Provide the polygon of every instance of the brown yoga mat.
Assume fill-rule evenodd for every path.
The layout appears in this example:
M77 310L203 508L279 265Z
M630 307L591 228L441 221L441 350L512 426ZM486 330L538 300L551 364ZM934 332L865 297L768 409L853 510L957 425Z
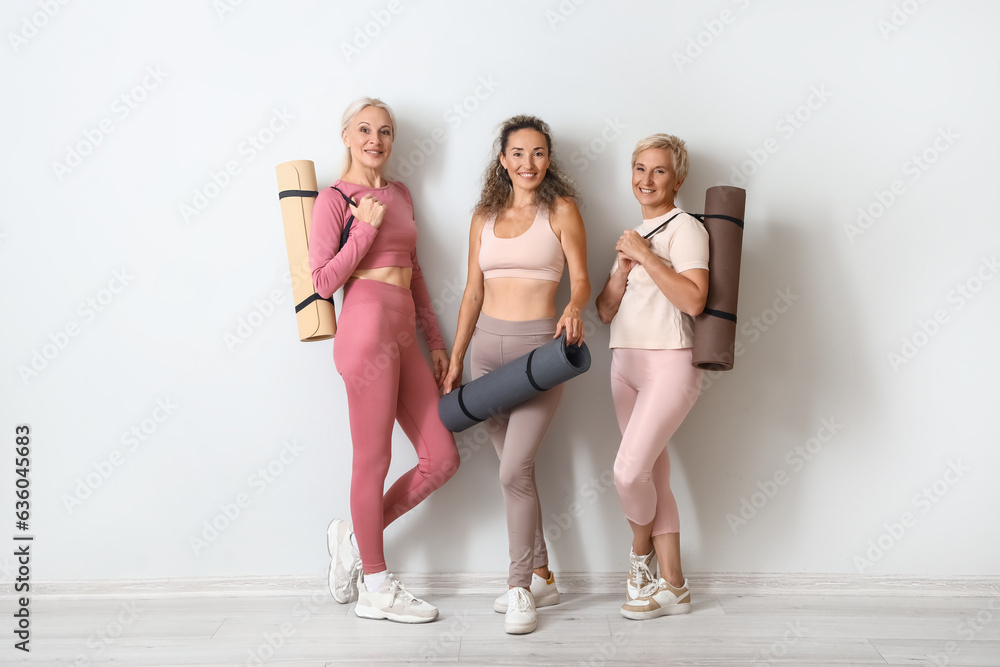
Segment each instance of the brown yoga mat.
M709 287L705 310L694 319L693 365L704 370L731 370L734 363L734 351L737 323L736 319L746 194L745 189L729 186L714 186L707 190L703 221L710 238Z
M299 336L301 341L319 341L334 337L336 330L335 308L332 299L323 299L316 292L312 279L308 253L313 206L318 192L314 163L309 160L296 160L276 165L280 204L284 227Z

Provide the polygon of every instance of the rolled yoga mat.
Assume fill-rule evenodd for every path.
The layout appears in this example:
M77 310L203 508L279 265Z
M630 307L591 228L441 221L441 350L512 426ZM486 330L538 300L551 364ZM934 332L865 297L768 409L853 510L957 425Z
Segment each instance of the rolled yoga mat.
M706 193L705 214L702 218L710 239L709 286L705 310L694 319L694 331L692 365L705 370L731 370L734 363L734 350L737 322L737 307L746 194L745 189L729 186L716 186L708 189Z
M462 431L497 414L507 410L587 371L591 364L591 355L585 343L567 346L565 331L561 336L510 362L450 392L440 399L438 410L442 423L452 432Z
M336 330L336 317L333 299L324 299L317 294L313 284L309 260L309 236L312 219L312 211L318 192L314 163L309 160L296 160L276 165L280 204L284 227L299 336L301 341L319 341L334 337Z

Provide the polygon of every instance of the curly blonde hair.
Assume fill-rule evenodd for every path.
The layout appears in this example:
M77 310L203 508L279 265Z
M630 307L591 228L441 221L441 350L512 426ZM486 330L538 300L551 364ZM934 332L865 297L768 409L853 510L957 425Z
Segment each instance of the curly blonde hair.
M515 132L522 129L533 129L542 134L545 138L550 158L550 163L542 182L535 191L535 203L542 210L551 211L557 197L567 197L577 202L578 196L575 184L559 167L552 150L551 131L547 123L536 117L528 115L516 115L501 123L497 138L494 144L494 156L485 171L481 196L476 208L476 212L488 215L497 215L510 206L513 193L513 184L507 171L500 161L500 155L506 153L510 136Z

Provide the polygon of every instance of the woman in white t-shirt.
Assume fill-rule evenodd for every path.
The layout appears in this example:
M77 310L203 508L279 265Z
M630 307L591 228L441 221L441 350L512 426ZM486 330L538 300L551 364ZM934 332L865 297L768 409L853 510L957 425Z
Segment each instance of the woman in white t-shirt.
M702 371L692 366L692 318L704 309L708 288L709 237L700 221L675 206L674 199L688 172L688 157L684 142L673 135L656 134L639 141L632 155L632 190L641 207L643 223L623 233L616 245L617 257L606 285L596 300L600 320L611 323L610 347L613 351L611 386L618 422L623 435L614 468L616 488L633 534L623 616L638 620L690 611L690 596L680 563L678 508L669 484L670 464L666 445L694 404L701 389Z

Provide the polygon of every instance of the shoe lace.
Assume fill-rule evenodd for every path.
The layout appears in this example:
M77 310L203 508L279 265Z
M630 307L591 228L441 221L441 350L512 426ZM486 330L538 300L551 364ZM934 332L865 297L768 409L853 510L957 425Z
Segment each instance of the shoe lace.
M655 583L656 581L644 559L633 553L630 556L630 574L637 587L641 589L648 585L651 582Z
M653 596L657 592L660 587L660 582L654 578L653 580L639 588L638 595L639 598L645 598Z
M398 599L405 604L422 604L423 600L417 598L410 593L400 581L393 579L390 592L391 592L393 601Z
M517 588L509 589L512 591L514 608L518 611L527 611L530 607L530 601L526 590L518 587Z

